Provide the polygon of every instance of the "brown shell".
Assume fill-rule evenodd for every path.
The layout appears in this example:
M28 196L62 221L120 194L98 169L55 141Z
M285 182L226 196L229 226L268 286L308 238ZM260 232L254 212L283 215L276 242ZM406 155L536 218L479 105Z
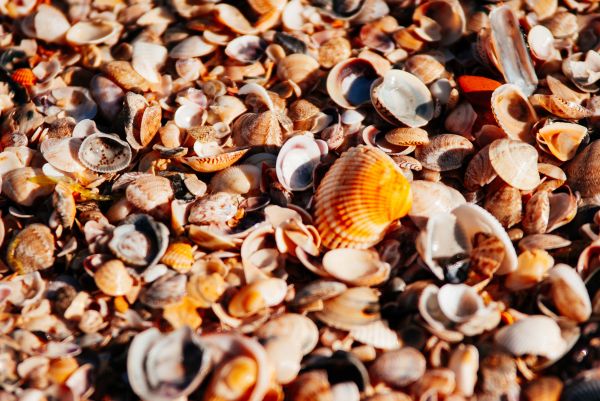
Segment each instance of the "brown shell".
M533 124L537 122L538 118L535 111L525 95L516 85L506 84L499 87L493 92L491 100L493 114L498 124L510 138L519 139L526 142L533 143L534 139L531 130Z
M12 270L20 274L25 274L49 268L54 264L54 254L55 248L54 237L50 229L46 225L34 223L27 226L16 234L14 238L9 242L6 253L7 261Z
M143 114L140 126L140 140L143 147L147 146L153 139L158 130L161 126L162 110L159 105L154 105L146 108Z
M505 182L514 187L526 191L534 189L540 182L540 178L537 166L538 153L534 147L521 141L509 139L498 139L491 144L489 151L490 163L496 172Z
M550 203L548 193L547 191L539 191L534 194L526 204L525 212L522 223L524 231L528 234L542 234L546 232L550 213Z
M86 137L83 141L79 149L78 155L79 159L84 166L93 171L101 173L114 173L123 170L128 166L132 159L132 152L128 143L120 139L116 136L102 133L96 133Z
M600 141L596 140L591 143L580 152L575 157L565 168L565 172L568 178L567 183L573 191L579 191L583 198L590 198L596 196L600 193Z
M194 262L193 249L190 244L182 242L177 242L169 245L161 260L162 263L180 273L185 273L190 270Z
M147 175L138 178L132 183L127 186L126 193L127 201L137 208L143 211L148 212L158 208L170 207L170 201L174 198L174 193L169 180L164 177L151 175Z
M94 273L94 280L98 288L104 293L111 296L119 296L126 295L131 289L133 285L133 280L123 263L117 259L113 259L102 264Z
M22 167L10 171L4 174L2 178L2 193L16 203L23 206L31 206L40 198L47 196L53 192L53 185L42 184L32 181L43 176L41 169L26 167Z
M465 171L464 182L465 188L473 191L490 183L497 177L497 175L490 162L489 155L489 149L490 145L486 145L471 159Z
M71 190L63 183L60 183L55 186L55 190L52 201L56 213L61 223L64 228L71 228L75 220L76 212L76 204Z
M233 141L236 146L248 146L246 145L257 146L268 145L281 146L283 142L283 134L277 118L273 111L266 111L261 113L247 113L242 115L233 123L232 130L232 135Z
M503 185L494 192L488 190L488 195L485 200L484 206L505 228L509 228L519 223L522 218L522 203L520 190L508 185Z
M418 54L407 59L405 63L405 70L420 78L426 85L428 85L442 76L445 72L445 66L435 56L428 54Z
M243 157L249 149L249 147L244 148L235 149L224 152L214 156L200 157L186 157L179 159L196 171L206 173L220 171L231 166Z
M474 146L469 140L462 136L453 134L443 134L434 137L425 145L416 149L415 153L415 157L421 162L424 167L434 171L444 171L453 170L461 167L465 158L474 152Z
M104 74L119 85L122 88L126 90L140 90L144 92L148 91L150 88L149 82L136 72L129 61L111 61L104 66Z
M344 153L329 170L316 191L315 200L315 225L321 236L324 246L331 248L349 247L354 248L368 248L381 240L390 223L406 215L412 206L412 196L409 183L391 158L378 149L365 146L358 146Z
M429 144L430 140L427 131L421 128L402 127L393 129L385 134L385 139L390 143L394 145L403 146L417 146Z
M575 102L566 100L556 95L551 95L535 94L530 97L531 104L543 107L544 109L558 117L567 119L578 120L589 117L593 115L593 110L587 108Z

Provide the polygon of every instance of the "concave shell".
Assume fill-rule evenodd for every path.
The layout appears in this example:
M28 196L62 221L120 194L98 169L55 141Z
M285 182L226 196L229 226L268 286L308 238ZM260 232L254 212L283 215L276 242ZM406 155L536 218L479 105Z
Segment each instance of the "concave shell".
M54 236L48 227L42 224L33 223L27 226L16 234L14 238L9 242L6 252L6 259L11 269L19 274L25 274L49 268L54 264L54 253L55 249Z
M353 58L339 62L333 67L329 73L327 79L327 91L332 100L342 107L348 109L354 109L370 101L369 89L377 77L377 72L371 63L367 60L359 58Z
M179 59L185 59L190 58L201 57L209 54L215 51L216 46L206 42L199 36L190 36L179 43L169 51L169 57Z
M406 60L405 65L406 71L416 76L423 81L427 86L442 76L446 71L443 63L433 55L429 54L417 54Z
M494 337L495 342L515 356L534 355L541 356L551 359L558 357L563 353L567 345L561 334L560 326L552 319L545 316L538 315L526 317L508 326L506 326L497 331Z
M567 183L573 191L578 191L584 199L594 197L600 194L600 176L598 173L600 170L600 141L596 140L591 143L575 156L575 158L569 163L565 169L568 178Z
M319 65L318 61L308 55L296 53L297 54L290 54L283 59L278 61L277 66L277 76L282 80L289 80L295 83L304 91L314 86L319 77Z
M256 281L241 288L232 298L228 306L228 310L231 315L235 317L241 318L250 316L265 308L277 305L283 301L287 291L287 285L286 281L278 278L269 278L262 280Z
M159 71L164 64L167 58L167 48L159 44L145 42L143 41L135 41L133 45L132 61L131 63L134 70L149 82L156 84L161 83L161 75Z
M465 158L474 152L474 146L470 141L461 135L449 134L442 134L433 137L427 144L418 147L415 152L415 156L421 163L424 167L434 171L444 171L453 170L461 167Z
M48 138L40 144L40 150L46 161L59 170L71 173L80 172L86 168L80 163L78 156L78 152L82 143L82 139L78 138L63 138L59 139L55 138Z
M120 139L116 136L102 133L96 133L86 137L79 148L78 155L79 159L84 166L93 171L101 173L114 173L125 169L130 163L132 159L132 152L128 143Z
M417 77L407 72L399 70L392 69L385 74L383 78L380 78L374 82L371 87L371 100L376 111L387 121L393 124L398 125L404 124L410 127L420 127L425 125L433 118L434 110L434 105L431 93L425 84Z
M413 196L413 200L412 207L408 214L412 221L418 226L422 228L426 223L429 217L437 213L443 212L448 213L462 204L466 203L464 196L457 190L442 183L420 180L416 180L411 183L411 189Z
M250 148L246 147L244 148L240 148L228 149L216 155L203 157L194 156L181 158L180 160L196 171L204 173L214 172L223 170L231 166L243 157Z
M191 270L194 261L193 248L190 244L183 242L174 242L169 245L164 254L161 260L161 262L179 273L186 273Z
M533 64L520 29L517 17L513 10L508 5L494 8L490 14L490 23L492 31L492 38L495 55L501 66L501 71L506 81L510 84L517 85L523 92L525 96L529 96L535 91L538 81Z
M527 191L533 189L538 186L540 182L540 178L537 165L538 154L536 149L532 146L521 141L509 139L498 139L492 143L489 149L489 154L490 162L493 168L503 181L515 188Z
M79 21L66 32L66 40L72 44L79 45L95 45L103 43L111 43L117 39L123 27L118 23L106 20L95 20L93 21Z
M377 285L385 281L389 277L390 269L390 265L381 260L377 252L369 250L338 248L327 252L323 257L323 269L333 277L343 282L358 286L372 286Z
M358 146L344 153L329 170L316 191L315 200L315 225L321 236L324 246L331 248L349 247L354 248L368 248L381 240L390 223L406 215L411 208L412 200L410 185L393 160L380 150L364 146Z
M546 150L560 160L565 161L572 159L576 154L578 147L587 135L587 127L577 124L561 122L554 122L543 127L537 132L536 137L538 143L542 149Z
M405 347L399 350L385 352L378 357L369 368L369 374L376 383L384 383L393 388L403 388L415 382L421 378L425 372L426 368L426 360L422 353L416 349L411 347Z
M312 185L314 169L315 169L320 160L321 152L320 147L314 139L306 135L299 135L291 138L284 143L277 157L276 166L276 172L279 183L286 189L290 191L299 191L307 189Z
M416 8L412 18L416 23L426 19L433 20L440 30L440 38L439 43L443 46L451 44L459 40L466 30L466 18L461 5L458 1L450 0L435 0L423 4Z
M549 278L551 285L551 297L554 304L562 316L564 316L576 322L581 323L587 321L591 315L592 311L590 296L582 279L575 269L565 264L559 264L551 269L549 274Z
M530 98L531 103L536 106L540 106L557 117L573 120L578 120L592 116L594 112L593 110L585 107L576 102L566 100L556 95L533 94Z
M126 295L131 289L133 285L133 280L122 261L115 259L103 263L94 273L94 280L98 288L104 293L111 296L119 296Z
M367 287L357 287L349 289L337 296L324 301L323 310L315 312L316 317L327 325L344 330L350 330L358 326L363 326L376 321L380 320L379 305L379 298L376 291Z
M256 192L259 188L261 177L261 170L260 168L250 164L241 164L229 167L214 175L209 184L209 188L212 193L224 192L232 194L246 194L252 192Z
M266 42L257 36L251 35L245 35L236 38L230 41L225 48L225 54L229 57L237 61L244 63L251 63L259 60L262 56L266 47Z
M285 313L271 319L253 333L260 339L268 341L274 338L286 338L298 342L303 355L309 354L317 345L319 341L319 333L316 324L310 319L303 315L292 313Z
M46 196L52 193L54 185L41 184L31 181L38 177L43 177L42 170L40 169L28 167L21 167L9 171L2 176L2 193L14 202L23 206L32 206L38 199Z
M476 315L484 307L482 299L474 288L465 284L446 284L440 288L437 296L440 309L445 316L452 321L458 323L466 322Z
M189 327L185 326L164 336L157 328L151 328L136 335L130 345L127 357L127 369L128 379L135 393L143 399L158 401L168 401L180 397L184 397L194 391L201 383L210 370L212 354L202 342L200 338L195 335Z
M174 196L174 192L169 179L159 176L149 175L145 175L138 178L126 187L126 195L127 201L137 208L145 212L150 212L156 209L169 209L170 203Z
M58 9L47 4L40 4L34 17L33 23L35 28L36 37L49 43L59 43L63 41L65 34L71 26L64 14Z
M167 249L169 232L167 227L162 223L155 221L152 217L142 214L128 216L122 224L113 230L112 237L108 244L108 246L115 255L124 262L133 266L152 266L158 262Z
M491 100L493 114L498 124L509 137L515 139L519 139L526 142L533 143L534 139L531 133L531 128L538 120L537 114L527 98L521 90L516 85L506 84L499 87L493 92Z

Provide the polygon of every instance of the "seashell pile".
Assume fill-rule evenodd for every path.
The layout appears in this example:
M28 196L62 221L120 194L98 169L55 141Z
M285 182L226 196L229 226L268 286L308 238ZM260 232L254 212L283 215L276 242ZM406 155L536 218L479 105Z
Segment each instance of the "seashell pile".
M80 0L0 0L0 401L287 401L600 401L600 0Z

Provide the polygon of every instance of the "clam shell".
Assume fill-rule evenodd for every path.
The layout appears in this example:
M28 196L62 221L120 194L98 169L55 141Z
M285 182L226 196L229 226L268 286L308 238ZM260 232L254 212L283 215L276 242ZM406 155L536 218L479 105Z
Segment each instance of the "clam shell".
M479 368L479 350L473 345L467 345L461 344L451 354L448 366L454 373L456 378L456 382L457 392L467 397L473 396L477 380L477 375Z
M440 288L437 296L440 309L445 316L452 321L458 323L464 323L479 313L484 306L483 300L474 288L464 284L446 284Z
M38 177L43 177L41 169L26 167L20 167L7 172L2 176L2 193L14 202L23 206L31 206L40 198L47 196L52 193L54 185L41 184L31 181Z
M511 290L516 291L531 288L541 281L542 281L547 272L554 264L554 260L550 254L542 249L527 250L521 253L518 258L518 265L517 269L509 274L505 282L506 287Z
M515 188L527 191L533 189L539 185L540 181L537 165L538 153L534 147L518 140L506 139L498 139L492 143L489 149L489 154L490 162L493 168L503 181Z
M41 4L37 9L37 11L34 17L34 25L37 38L50 43L59 43L64 41L65 35L71 26L64 14L58 9L47 4Z
M330 71L327 78L327 91L332 100L340 106L347 109L354 109L370 101L368 90L377 77L377 72L371 63L365 59L357 58L352 58L340 62L333 67Z
M464 181L465 188L471 190L476 190L479 188L491 183L497 176L490 162L489 153L489 145L486 145L473 157L469 163L465 172Z
M170 203L174 196L174 193L170 181L164 177L150 175L146 175L136 179L136 180L127 186L126 193L127 201L137 208L145 212L150 212L156 209L170 208Z
M369 368L369 374L376 383L384 383L393 388L403 388L419 380L425 372L426 368L426 361L424 356L418 350L411 347L405 347L399 350L385 352L379 356Z
M25 274L49 268L53 266L55 260L54 255L55 247L54 236L48 227L42 224L33 223L27 226L16 234L9 242L6 251L6 259L11 269L19 274Z
M314 139L306 135L299 135L291 138L284 143L277 157L276 166L276 172L279 183L286 189L290 191L301 191L307 189L312 185L314 169L320 161L321 153L320 147Z
M442 212L448 213L462 204L467 202L461 193L455 189L441 183L419 180L411 181L411 189L413 196L413 200L412 207L408 214L411 219L417 226L422 227L426 224L428 218L433 215Z
M286 313L273 318L256 330L255 335L264 341L269 341L274 338L287 338L299 344L303 355L307 355L317 346L319 339L319 333L316 324L310 319L303 315L292 313Z
M398 125L402 124L412 127L420 127L425 125L433 118L434 108L431 92L419 78L407 72L393 69L385 73L384 77L377 80L371 85L371 98L373 105L382 118L393 124Z
M575 120L578 120L589 117L593 115L593 110L585 107L573 101L566 100L556 95L533 94L530 98L531 103L536 106L541 106L549 112L560 118Z
M592 142L574 157L564 170L568 178L567 183L573 191L578 191L583 198L590 198L596 196L600 193L600 175L596 172L600 171L600 141L597 140Z
M216 155L203 157L191 156L193 157L184 157L180 160L196 171L206 173L220 171L226 169L231 166L243 157L248 151L249 147L244 148L230 149Z
M287 292L287 284L285 280L274 278L267 278L269 279L260 280L241 288L232 298L228 306L228 311L232 316L241 318L250 316L265 308L275 306L282 302Z
M321 236L323 245L329 248L349 247L354 248L368 248L381 240L389 224L407 214L411 207L412 197L409 183L394 162L380 150L364 146L358 146L344 153L329 170L316 191L315 200L315 225Z
M259 113L247 113L242 115L236 119L232 127L232 135L234 143L238 146L245 146L249 145L254 146L268 145L281 146L283 142L283 138L282 131L275 113L270 111Z
M131 289L133 285L133 280L127 271L124 264L118 258L104 263L94 273L94 280L98 288L104 293L111 296L119 296L126 295Z
M577 124L561 122L556 122L544 126L537 132L536 137L538 143L542 149L547 151L553 155L558 159L562 161L566 161L572 159L576 155L578 147L587 135L587 128L581 125Z
M439 78L446 72L444 64L431 54L418 54L408 58L405 63L405 70L417 77L427 85L430 84Z
M327 325L344 330L350 330L358 326L363 326L376 321L380 320L378 296L376 291L367 287L357 287L349 289L337 296L324 301L323 310L315 312L316 317Z
M234 194L246 194L252 192L256 192L259 188L261 176L261 170L256 166L248 164L242 164L240 165L232 166L225 169L214 175L209 184L209 190L213 193L224 192Z
M427 145L430 141L428 134L424 129L418 128L395 128L385 134L385 140L394 145L403 146L414 146Z
M114 255L129 265L136 266L152 266L157 263L166 251L168 244L168 228L162 223L156 221L148 215L138 214L129 216L121 225L114 229L111 239L107 245Z
M552 319L545 316L537 315L523 318L515 323L504 327L497 331L494 337L495 342L502 347L515 356L534 355L545 357L551 359L558 357L563 353L567 345L561 334L561 330L558 324Z
M284 59L278 61L277 66L277 76L282 80L289 80L295 83L304 91L314 86L319 77L319 63L313 58L305 54L297 54L287 55Z
M466 18L463 10L459 2L451 0L434 0L420 5L415 10L413 16L413 20L419 23L427 19L431 19L439 28L439 41L443 46L451 44L459 40L466 30Z
M434 171L444 171L453 170L461 167L465 158L474 152L474 146L469 140L462 136L453 134L443 134L432 137L429 143L418 147L415 152L415 156L421 163L424 167Z
M96 133L86 137L79 148L78 155L79 159L84 166L93 171L101 173L112 173L120 171L126 168L130 163L132 159L132 152L128 143L119 139L117 136L101 133Z
M237 61L244 63L251 63L259 60L262 56L266 47L266 43L260 37L252 35L243 35L245 36L240 36L228 42L224 51L227 56Z
M104 43L115 43L123 27L118 23L106 20L95 20L93 21L80 21L73 25L66 33L66 40L72 44L77 45L96 45Z
M149 82L156 84L161 83L161 75L159 71L164 64L167 58L167 48L159 44L151 43L140 41L136 41L133 45L132 61L131 63L134 70Z
M372 286L380 284L389 278L390 269L390 265L382 261L377 253L369 250L351 249L340 248L328 251L323 257L323 269L333 277L345 283L357 286Z
M531 128L538 120L537 114L523 92L515 85L509 84L505 84L494 90L491 100L493 114L498 124L508 136L513 139L519 139L526 142L533 143L534 138L531 134Z
M209 54L215 51L216 47L215 45L206 42L199 36L190 36L179 43L169 51L169 57L179 59L185 59L190 58L201 57Z
M49 138L41 142L40 149L45 159L54 167L62 171L71 173L82 172L85 168L80 162L78 156L78 152L82 143L82 139L78 138L65 138L59 139L53 138Z
M551 285L551 297L560 314L576 322L581 323L586 321L590 318L592 311L590 296L582 279L576 270L565 264L559 264L551 269L549 274L549 278Z

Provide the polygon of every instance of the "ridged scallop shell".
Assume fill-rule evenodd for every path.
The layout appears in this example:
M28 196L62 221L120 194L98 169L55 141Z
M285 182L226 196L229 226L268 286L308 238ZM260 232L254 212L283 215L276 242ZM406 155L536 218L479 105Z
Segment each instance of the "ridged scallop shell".
M315 225L321 236L324 246L331 248L349 247L354 248L368 248L381 240L390 223L406 215L411 208L412 196L409 183L391 158L378 149L362 146L358 146L344 153L329 170L316 191L315 200Z
M527 191L533 189L538 186L540 182L540 178L537 166L538 153L534 147L521 141L509 139L500 139L493 142L489 149L489 156L491 165L499 176L508 184L515 188Z
M589 117L593 115L593 110L585 107L575 102L566 100L556 95L533 94L530 98L531 103L536 106L540 106L557 117L574 120L578 120Z
M387 121L395 125L399 125L403 124L412 127L420 127L425 125L433 118L434 108L431 92L419 78L405 71L391 69L383 77L377 80L371 85L371 99L374 107L379 114Z
M515 356L534 355L541 356L552 359L561 355L564 351L567 345L561 334L561 330L558 324L552 319L548 317L540 315L526 317L497 331L494 337L495 342Z
M349 289L337 296L324 301L323 310L315 312L316 317L327 325L344 330L350 330L358 326L363 326L376 321L380 320L378 296L375 290L367 287L357 287Z
M592 142L576 155L574 159L569 163L565 169L568 178L567 183L573 191L578 191L583 198L590 198L596 196L600 193L600 141L597 140Z
M55 247L54 236L48 227L42 224L35 223L27 226L16 234L8 244L6 252L6 259L12 270L19 274L25 274L49 268L53 266L55 260L54 255Z
M98 288L104 293L111 296L119 296L126 295L131 289L133 285L133 280L123 263L117 259L113 259L102 264L94 273L94 280Z
M474 146L470 141L461 135L449 134L443 134L432 137L429 142L423 146L418 147L415 152L415 156L421 163L424 167L434 171L444 171L453 170L461 167L465 158L474 152Z
M249 147L244 148L228 149L223 152L213 156L199 157L198 156L186 157L179 159L196 171L204 173L215 172L223 170L231 166L243 157L248 152Z
M431 54L418 54L406 59L405 66L406 71L414 75L423 81L427 86L442 76L446 72L444 64Z
M550 153L560 160L565 161L572 159L576 154L578 147L587 135L587 127L577 124L561 122L554 122L543 127L537 132L536 137L538 143L542 149Z
M247 113L242 115L236 119L232 126L232 136L234 144L238 146L259 146L266 145L281 146L283 142L283 134L277 118L273 111L266 111L261 113Z
M35 85L37 79L35 75L31 69L27 68L17 68L11 75L11 79L20 85L25 87L29 87Z
M161 262L180 273L186 273L191 269L194 262L193 249L190 244L182 242L176 242L169 245L162 258Z
M40 184L32 181L34 178L43 176L41 169L26 167L21 167L9 171L2 176L2 193L17 204L24 206L32 206L38 199L46 196L52 193L54 185L50 185Z
M493 114L498 124L509 137L513 139L518 139L526 142L533 143L534 139L531 133L531 128L538 120L537 114L527 98L516 85L506 84L499 87L493 92L491 100Z
M127 201L137 208L145 212L150 212L158 208L166 208L170 207L170 201L174 198L174 193L170 181L165 177L150 175L146 175L136 179L136 180L127 186L126 193Z
M114 173L125 169L131 161L132 157L132 152L128 143L119 139L117 136L101 133L96 133L86 137L79 148L78 155L79 159L84 166L93 171L101 173Z
M394 145L401 146L416 146L425 145L429 143L430 139L427 132L423 129L419 128L404 128L396 128L390 131L385 134L385 140Z

